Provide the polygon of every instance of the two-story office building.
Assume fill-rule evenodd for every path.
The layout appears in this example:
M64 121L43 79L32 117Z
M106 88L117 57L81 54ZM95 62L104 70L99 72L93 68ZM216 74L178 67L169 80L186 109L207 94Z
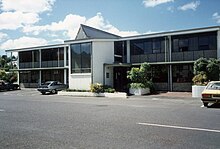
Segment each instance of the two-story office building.
M172 91L191 91L191 87L193 74L193 65L194 61L201 57L212 58L220 58L220 27L212 27L184 30L158 33L127 37L122 37L83 25L82 24L75 39L73 40L64 41L64 44L27 48L6 50L9 52L18 52L18 63L19 81L22 86L27 87L36 87L38 83L44 82L50 80L57 80L69 84L70 89L89 89L91 83L100 83L113 86L117 91L126 91L128 82L126 75L127 75L127 71L134 67L140 66L141 63L146 62L150 63L153 82L157 90Z

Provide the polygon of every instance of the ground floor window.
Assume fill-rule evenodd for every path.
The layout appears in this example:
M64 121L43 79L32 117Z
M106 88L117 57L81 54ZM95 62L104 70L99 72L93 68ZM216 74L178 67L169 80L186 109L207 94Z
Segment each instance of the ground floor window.
M168 82L168 66L166 65L158 65L156 66L151 66L152 70L152 81L156 83L164 83Z
M39 83L39 71L20 71L19 74L19 80L20 78L19 82L24 83Z
M173 75L172 81L176 83L190 83L192 82L193 74L193 64L179 64L177 65L173 65L172 68L172 73L173 71L172 77Z
M64 70L42 70L41 74L42 76L42 82L41 80L42 83L48 81L59 81L63 83L64 83Z

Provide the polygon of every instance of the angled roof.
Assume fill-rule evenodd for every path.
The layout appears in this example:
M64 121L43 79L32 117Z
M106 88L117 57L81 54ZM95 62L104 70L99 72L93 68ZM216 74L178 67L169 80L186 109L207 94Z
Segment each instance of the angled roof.
M120 36L106 32L98 29L94 28L81 24L80 28L75 39L75 40L86 39L115 39L120 38Z

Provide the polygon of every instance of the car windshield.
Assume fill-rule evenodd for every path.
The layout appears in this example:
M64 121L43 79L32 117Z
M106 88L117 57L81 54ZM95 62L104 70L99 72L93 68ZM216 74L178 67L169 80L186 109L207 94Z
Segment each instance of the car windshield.
M42 84L44 85L50 85L52 83L49 81L44 83Z
M208 84L208 85L206 89L213 90L220 90L220 83L212 83Z

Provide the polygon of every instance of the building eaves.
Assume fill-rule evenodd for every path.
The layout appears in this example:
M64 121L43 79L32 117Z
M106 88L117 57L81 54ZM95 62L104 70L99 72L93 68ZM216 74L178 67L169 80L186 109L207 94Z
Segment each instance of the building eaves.
M146 38L161 37L167 36L180 35L195 33L206 32L212 31L216 31L220 30L220 26L213 26L209 27L197 28L192 29L188 29L180 30L172 31L162 32L149 34L145 34L133 36L122 37L118 40L122 41L120 40L126 40L141 39Z
M53 45L46 45L42 46L28 47L23 48L11 49L5 50L6 52L10 52L23 51L36 50L45 49L56 48L69 46L66 44L55 44Z

